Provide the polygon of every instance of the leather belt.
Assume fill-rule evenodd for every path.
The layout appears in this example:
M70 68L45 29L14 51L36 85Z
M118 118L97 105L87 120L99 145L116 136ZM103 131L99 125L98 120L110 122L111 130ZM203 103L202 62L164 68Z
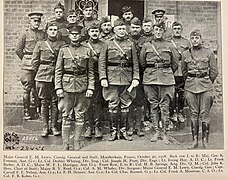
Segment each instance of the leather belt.
M25 52L24 55L32 55L34 53L32 52Z
M47 65L53 65L51 66L55 65L55 63L51 61L41 61L40 64Z
M195 77L200 78L208 76L208 73L206 72L202 73L198 73L194 74L192 73L188 73L188 76L191 77Z
M131 67L134 65L132 63L124 62L116 63L110 62L109 61L107 65L110 66L114 66L127 67Z
M76 70L74 71L64 71L64 74L77 75L75 76L80 75L84 75L88 72L85 70Z
M169 68L170 66L170 64L160 63L156 63L154 64L147 64L146 67L150 67L159 68Z

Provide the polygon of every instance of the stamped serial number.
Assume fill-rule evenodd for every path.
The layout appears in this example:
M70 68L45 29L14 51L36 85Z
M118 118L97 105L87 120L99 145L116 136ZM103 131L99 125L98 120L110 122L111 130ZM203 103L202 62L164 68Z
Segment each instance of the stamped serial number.
M38 141L38 137L36 136L23 136L22 139L22 141Z
M35 146L37 147L29 146L21 146L20 149L22 151L26 151L30 150L35 151L43 151L44 150L44 146Z

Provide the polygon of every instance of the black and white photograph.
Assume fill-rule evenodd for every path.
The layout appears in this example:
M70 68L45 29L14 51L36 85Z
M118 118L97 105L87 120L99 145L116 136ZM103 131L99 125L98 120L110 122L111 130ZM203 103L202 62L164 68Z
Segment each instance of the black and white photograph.
M222 71L221 2L217 1L177 1L155 0L60 0L4 0L4 25L3 110L3 121L4 151L38 150L43 151L147 151L170 150L211 150L224 148L223 96Z
M1 154L0 179L97 179L172 179L218 179L225 180L228 176L227 165L227 136L225 84L227 75L226 68L227 19L225 1L199 0L37 0L5 0L1 2L2 8L0 20L2 24L1 48L2 60L1 113L1 139L0 144Z

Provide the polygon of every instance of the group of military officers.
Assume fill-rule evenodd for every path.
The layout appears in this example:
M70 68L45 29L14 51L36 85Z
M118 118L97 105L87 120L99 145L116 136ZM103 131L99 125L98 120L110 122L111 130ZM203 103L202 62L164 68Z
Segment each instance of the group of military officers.
M146 115L145 110L149 110L149 118L152 122L155 132L150 140L155 143L159 138L168 144L167 132L169 121L183 121L183 109L185 100L191 111L191 124L193 143L188 149L198 148L199 122L202 121L202 144L204 149L208 144L210 119L209 113L213 100L213 83L218 73L216 60L213 52L203 46L202 36L199 30L192 31L190 35L190 41L181 36L183 28L180 22L174 22L171 29L165 26L165 10L157 9L152 12L155 22L148 18L144 19L142 23L133 13L131 7L123 6L122 11L122 17L114 21L113 28L109 17L104 17L99 21L93 18L93 5L86 5L83 10L83 19L80 23L74 10L69 10L66 21L64 17L64 6L59 2L54 8L55 18L46 24L45 30L39 30L43 13L39 12L32 12L28 14L30 21L30 27L19 39L15 52L22 61L22 70L21 81L24 88L23 99L25 120L31 119L30 110L31 93L44 125L42 136L46 137L50 134L57 136L62 134L63 144L63 150L77 150L81 149L80 141L84 124L86 127L84 137L91 137L94 128L96 138L102 137L101 119L103 118L106 101L110 117L110 133L109 140L113 141L120 138L131 141L134 133L143 137L142 123ZM62 126L60 133L57 128L57 121L60 113L62 117ZM70 139L73 128L74 143L72 145ZM134 114L134 118L128 118L130 112ZM185 91L185 99L183 94Z

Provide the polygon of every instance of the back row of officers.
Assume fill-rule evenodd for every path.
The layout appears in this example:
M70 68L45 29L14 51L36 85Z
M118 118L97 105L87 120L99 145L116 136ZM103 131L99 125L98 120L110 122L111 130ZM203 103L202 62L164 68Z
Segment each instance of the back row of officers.
M30 93L33 94L37 107L41 106L40 112L44 125L42 136L46 137L51 133L56 136L62 133L63 145L63 150L81 149L80 140L84 124L86 124L85 137L91 137L92 128L95 128L95 137L102 137L102 131L100 123L104 113L103 109L107 101L110 118L110 133L109 140L113 141L119 138L131 141L133 133L144 136L141 125L145 115L145 109L148 108L155 132L151 138L152 143L161 138L165 143L169 143L167 136L167 127L170 119L177 115L179 121L182 121L182 111L184 102L183 93L184 88L186 102L191 112L191 127L193 139L193 144L188 148L192 149L198 147L199 122L202 121L202 147L206 147L208 142L210 121L209 112L214 98L213 91L213 83L218 74L216 59L212 51L202 46L202 38L200 30L195 30L190 33L190 42L181 36L182 24L178 22L172 23L172 29L165 26L165 11L161 9L154 10L155 24L149 19L144 19L142 23L137 17L133 17L133 13L130 7L123 7L122 18L115 21L112 28L109 17L103 17L100 21L93 19L93 7L88 4L83 8L84 19L78 23L76 11L70 10L65 21L63 17L65 7L59 3L54 7L55 18L47 23L45 31L39 29L43 13L37 12L32 12L28 14L30 21L30 28L26 30L18 42L16 53L22 61L22 74L21 79L24 89L23 99L24 107L24 120L30 119ZM58 112L62 114L62 132L57 131ZM73 127L74 144L70 144L70 136ZM128 119L129 111L135 114L134 118Z

